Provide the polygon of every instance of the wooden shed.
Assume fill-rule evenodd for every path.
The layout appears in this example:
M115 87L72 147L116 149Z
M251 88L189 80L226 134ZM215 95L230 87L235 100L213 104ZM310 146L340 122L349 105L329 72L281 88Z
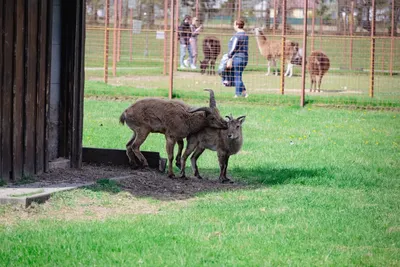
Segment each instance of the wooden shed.
M69 159L71 167L80 167L82 160L83 95L84 77L85 1L77 0L0 0L0 125L0 179L6 182L13 182L34 174L38 174L48 170L50 162L60 158Z

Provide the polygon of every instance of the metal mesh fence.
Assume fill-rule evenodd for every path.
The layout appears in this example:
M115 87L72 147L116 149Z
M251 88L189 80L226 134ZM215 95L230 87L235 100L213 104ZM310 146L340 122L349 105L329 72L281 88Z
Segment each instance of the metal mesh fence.
M298 43L299 55L306 55L307 62L312 51L322 51L329 59L330 67L321 80L321 92L310 92L310 71L306 70L305 81L306 101L320 101L324 103L343 104L352 104L356 102L378 105L398 105L400 101L400 64L398 60L400 53L400 39L397 35L400 16L400 2L393 0L345 1L323 0L317 1L309 0L306 13L304 0L295 1L275 0L253 1L249 0L169 1L144 0L140 1L116 0L87 0L86 69L87 80L106 82L112 84L147 89L149 95L155 95L170 91L179 92L200 91L204 88L212 88L218 93L233 97L235 91L235 87L224 87L220 75L201 74L200 66L205 57L203 44L206 39L218 39L221 47L215 63L216 73L223 54L228 53L228 43L234 33L233 22L240 17L246 21L244 29L249 37L248 51L249 55L248 63L243 73L243 80L250 97L256 97L260 99L279 101L278 95L293 96L293 102L298 103L302 92L302 67L291 58L287 58L287 49L282 51L282 44L288 42ZM190 65L180 68L180 26L186 14L199 19L197 26L202 25L197 38L198 58L193 69ZM276 67L271 66L270 73L267 77L268 56L261 53L259 48L274 42L280 44ZM289 78L284 76L287 66L292 60L293 66L293 75ZM264 45L257 41L256 28L262 29L261 33L265 38ZM285 70L281 71L282 52L285 52ZM304 27L304 17L307 17L307 28ZM274 69L279 71L277 77L273 73ZM308 44L303 47L304 40Z

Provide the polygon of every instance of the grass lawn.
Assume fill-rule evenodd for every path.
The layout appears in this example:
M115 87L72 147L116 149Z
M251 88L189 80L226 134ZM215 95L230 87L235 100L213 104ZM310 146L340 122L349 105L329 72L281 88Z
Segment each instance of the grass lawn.
M218 106L223 115L232 113L234 117L247 115L243 130L245 142L242 151L230 159L228 173L236 182L250 184L250 188L233 191L203 193L189 200L167 201L133 197L112 185L108 188L87 188L58 194L46 204L26 210L16 210L9 207L0 207L0 262L5 266L63 266L88 265L109 266L116 265L135 266L139 265L150 266L259 266L272 265L319 266L324 265L341 266L356 265L379 266L400 266L400 112L320 108L312 104L303 109L291 104L290 96L285 96L286 105L276 105L261 98L234 99L218 92L216 96ZM118 125L118 117L134 100L125 96L139 97L150 94L147 90L126 88L128 93L121 95L115 87L103 89L103 95L117 100L85 99L84 146L123 149L131 134L128 127ZM216 179L219 173L216 152L206 151L198 161L200 172L209 179ZM189 92L176 90L177 96L194 106L207 105L207 94L203 92ZM142 150L158 151L166 158L164 136L152 133L142 147ZM75 208L86 208L85 216L73 216ZM71 215L69 220L61 219L54 214ZM100 209L108 216L91 216ZM92 95L89 83L87 93ZM115 89L112 95L108 89ZM187 174L193 174L188 168Z

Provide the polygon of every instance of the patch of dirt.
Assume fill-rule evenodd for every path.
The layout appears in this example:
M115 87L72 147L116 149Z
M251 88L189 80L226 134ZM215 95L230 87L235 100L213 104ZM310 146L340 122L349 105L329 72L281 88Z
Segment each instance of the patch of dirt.
M179 200L194 197L196 193L241 189L247 186L239 183L227 184L221 184L217 178L213 179L204 179L190 178L186 180L178 178L172 179L167 177L167 174L152 169L138 170L134 170L127 166L110 166L102 165L84 164L81 169L54 169L49 172L38 175L33 178L35 182L34 184L19 185L22 187L43 187L63 183L80 183L93 182L99 179L104 179L117 178L117 182L123 191L128 191L133 197L149 197L161 200Z
M62 199L52 198L43 204L32 203L28 208L13 206L4 207L0 209L0 225L11 225L23 220L38 220L43 219L66 220L102 220L119 216L128 216L140 214L155 214L172 209L180 209L186 207L195 200L194 196L198 193L245 189L246 185L237 183L229 184L222 184L217 180L191 178L184 180L179 178L173 179L168 178L166 174L153 169L139 170L134 170L126 166L112 166L84 164L82 169L55 169L32 178L33 183L8 186L29 187L47 187L58 184L71 184L93 182L99 179L113 179L120 187L122 191L118 193L112 193L108 191L99 198L88 195L84 192L71 193ZM160 201L152 201L147 198L152 198Z
M124 190L129 192L133 195L139 197L150 197L162 200L168 200L187 199L195 196L195 194L202 192L210 192L232 190L244 188L247 186L245 185L237 183L229 184L222 184L217 180L190 178L186 180L178 178L173 179L166 177L168 176L157 171L149 170L147 171L140 171L128 178L122 179L118 182Z

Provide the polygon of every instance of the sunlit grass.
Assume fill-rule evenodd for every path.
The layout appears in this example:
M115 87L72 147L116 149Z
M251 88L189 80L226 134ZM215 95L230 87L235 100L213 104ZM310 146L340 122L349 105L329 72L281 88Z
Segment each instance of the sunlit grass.
M234 181L250 184L250 188L226 192L203 192L186 203L155 201L133 199L109 181L102 181L94 187L56 194L53 209L59 209L71 214L76 206L86 205L87 213L68 221L46 215L47 210L39 210L28 217L0 227L0 262L6 266L88 265L111 266L117 265L134 266L266 266L349 266L398 266L400 262L400 150L400 115L397 111L321 108L312 104L302 108L292 104L289 95L282 105L262 100L262 96L235 101L226 93L217 92L216 99L222 115L247 116L243 126L244 144L241 152L229 160L228 174ZM154 94L132 88L99 87L99 91L86 91L90 95L102 95L106 100L85 99L85 108L83 146L124 149L132 133L129 128L118 124L119 114L137 98ZM200 171L207 179L217 179L219 168L215 151L206 151L198 160ZM106 210L129 209L144 202L151 204L153 212L149 214L111 214L104 218L93 218L93 210L99 206ZM176 94L188 104L199 106L208 104L208 95L201 90L191 93L177 90ZM165 157L165 138L159 134L151 134L143 145L142 150L158 151ZM7 209L0 209L0 216L7 216ZM130 99L125 98L115 90L122 90ZM158 91L155 95L166 96L164 91ZM193 174L188 168L187 174ZM79 199L88 199L85 203Z

